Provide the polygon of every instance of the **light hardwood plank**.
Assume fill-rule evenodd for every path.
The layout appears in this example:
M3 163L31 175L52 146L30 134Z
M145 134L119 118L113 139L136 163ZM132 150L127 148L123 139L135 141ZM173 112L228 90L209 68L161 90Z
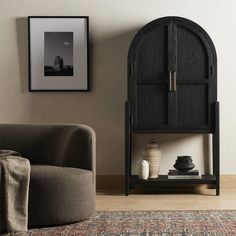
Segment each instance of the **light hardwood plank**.
M124 196L123 189L120 187L123 187L122 181L124 177L120 176L112 177L113 176L105 177L98 177L98 185L100 186L97 191L96 202L96 209L99 211L107 211L130 210L192 210L223 209L236 209L236 175L230 176L221 176L221 196L215 196L215 189L207 189L206 186L201 186L203 187L197 189L184 191L185 193L182 192L178 194L154 194L156 193L149 194L145 194L141 192L136 191L136 194L132 194L128 196ZM102 181L105 181L103 186ZM107 186L102 189L102 187Z

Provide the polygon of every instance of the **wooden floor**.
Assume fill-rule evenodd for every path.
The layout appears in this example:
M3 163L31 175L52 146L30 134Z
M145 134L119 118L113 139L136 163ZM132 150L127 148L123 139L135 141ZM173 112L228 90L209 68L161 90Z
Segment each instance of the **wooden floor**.
M168 194L164 193L159 194L153 193L149 194L145 194L141 192L137 192L128 196L124 196L124 194L121 190L112 189L112 188L104 190L97 190L96 205L96 209L99 211L107 211L130 210L188 210L227 209L236 209L236 176L222 176L221 181L221 192L220 196L215 196L215 189L207 189L206 186L203 186L193 193L192 190L182 193L175 194L173 193Z

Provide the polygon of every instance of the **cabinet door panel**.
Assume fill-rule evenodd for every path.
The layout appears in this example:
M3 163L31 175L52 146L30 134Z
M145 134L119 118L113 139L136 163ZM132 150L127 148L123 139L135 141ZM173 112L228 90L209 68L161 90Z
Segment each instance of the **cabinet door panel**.
M177 122L178 126L186 126L203 125L207 125L208 123L208 86L206 85L177 85Z
M213 123L211 105L216 99L216 55L213 43L206 32L199 26L193 22L179 17L167 17L153 21L139 31L132 42L129 52L128 71L129 82L128 83L128 98L130 105L131 127L137 130L154 129L192 130L197 129L211 130Z
M168 99L167 86L165 85L138 85L137 88L137 99L136 108L135 123L139 125L146 125L150 126L166 124L168 123L167 112Z
M167 59L168 33L167 26L161 26L152 31L147 35L144 38L140 43L138 48L135 69L136 73L136 77L138 81L148 80L157 81L162 81L166 80L167 72Z
M207 79L208 77L208 57L206 49L203 44L201 40L194 32L187 29L183 27L178 26L177 29L177 80L198 80Z

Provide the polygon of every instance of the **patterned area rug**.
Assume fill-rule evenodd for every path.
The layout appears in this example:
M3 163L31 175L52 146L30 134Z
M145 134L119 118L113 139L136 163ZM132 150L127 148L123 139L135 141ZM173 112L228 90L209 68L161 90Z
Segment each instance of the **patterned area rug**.
M82 222L63 226L30 230L28 235L33 236L52 236L56 235L65 236L75 235L82 236L111 235L136 236L134 235L151 236L167 236L171 235L176 236L184 236L191 235L198 236L202 235L227 236L236 235L236 210L212 210L210 211L128 211L106 212L98 212L89 220Z

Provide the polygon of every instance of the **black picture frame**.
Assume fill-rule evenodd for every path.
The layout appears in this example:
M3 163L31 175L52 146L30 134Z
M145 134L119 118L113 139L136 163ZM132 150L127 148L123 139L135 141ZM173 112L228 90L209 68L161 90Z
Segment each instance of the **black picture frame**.
M29 75L28 84L28 88L30 92L86 92L90 91L89 76L89 16L28 16L28 71ZM52 74L46 74L46 68L48 68L45 62L46 52L49 52L45 48L46 43L45 42L47 33L54 33L50 34L55 37L57 33L60 40L62 40L63 34L66 36L72 32L73 35L72 55L68 56L73 62L72 66L63 66L63 62L61 68L67 68L70 73L59 74L60 76ZM51 40L49 36L49 42Z

